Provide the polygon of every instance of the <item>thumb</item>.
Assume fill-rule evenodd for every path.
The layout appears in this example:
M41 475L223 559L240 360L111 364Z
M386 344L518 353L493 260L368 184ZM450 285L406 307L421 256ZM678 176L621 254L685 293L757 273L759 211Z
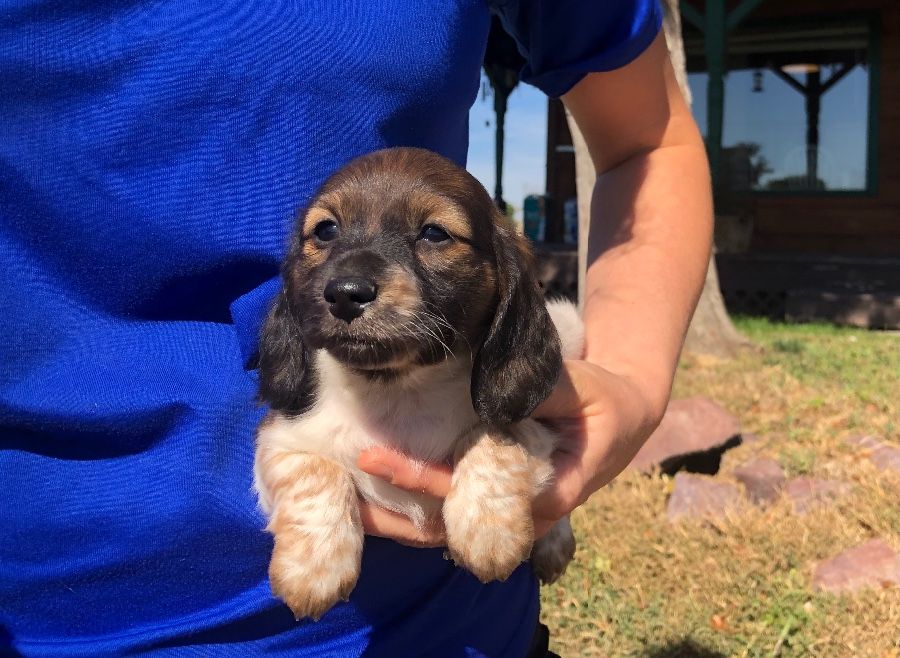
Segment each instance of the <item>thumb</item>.
M557 383L551 393L535 410L531 416L538 418L561 418L581 415L585 405L581 398L577 384L581 377L579 364L584 363L579 361L564 361Z

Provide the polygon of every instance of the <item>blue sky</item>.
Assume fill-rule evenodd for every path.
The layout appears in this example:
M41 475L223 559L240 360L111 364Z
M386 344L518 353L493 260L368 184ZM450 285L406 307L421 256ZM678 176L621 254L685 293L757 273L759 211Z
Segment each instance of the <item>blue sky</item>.
M546 135L547 121L547 98L542 92L528 85L520 84L510 96L506 118L506 139L503 186L505 199L514 206L519 214L525 197L530 194L542 194L545 188ZM467 169L482 182L492 196L494 188L494 124L493 97L483 99L480 94L470 112L470 143Z

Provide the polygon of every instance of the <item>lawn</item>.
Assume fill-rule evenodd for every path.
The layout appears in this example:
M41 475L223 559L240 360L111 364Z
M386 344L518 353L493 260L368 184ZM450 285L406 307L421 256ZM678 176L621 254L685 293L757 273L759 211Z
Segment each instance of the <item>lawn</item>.
M813 563L876 536L900 548L900 474L877 470L861 452L843 441L854 434L873 434L900 443L900 335L809 325L785 325L744 318L736 324L759 348L730 361L691 357L683 359L675 385L675 398L705 394L739 417L745 430L761 437L725 453L720 477L751 456L762 455L777 459L789 475L812 474L851 483L851 493L799 518L784 499L763 510L749 506L723 521L670 523L666 520L665 507L672 480L627 473L590 500L573 518L580 545L575 560L561 581L543 589L543 620L551 627L553 649L565 657L586 656L695 657L699 658L746 657L900 658L900 587L840 596L813 592L810 583Z

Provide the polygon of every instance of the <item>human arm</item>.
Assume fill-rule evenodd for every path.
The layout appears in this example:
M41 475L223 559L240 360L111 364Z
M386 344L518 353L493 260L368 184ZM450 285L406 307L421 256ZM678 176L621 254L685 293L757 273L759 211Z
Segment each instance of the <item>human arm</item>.
M585 302L586 352L584 360L566 362L564 372L553 394L535 413L553 422L564 436L554 460L557 479L535 504L536 530L540 534L622 471L663 416L680 350L707 268L711 238L712 210L708 169L702 139L678 88L661 34L645 52L620 70L586 75L563 98L585 138L598 173L592 206ZM361 468L377 462L390 471L395 485L443 497L450 486L445 466L417 468L398 455L375 451L361 456ZM441 528L422 534L388 511L367 510L367 531L418 544L441 543Z
M661 33L647 51L626 67L612 72L589 74L562 98L584 136L598 175L593 195L584 310L586 347L585 360L568 362L559 386L536 413L562 423L581 423L583 440L561 445L572 453L558 453L556 484L535 508L537 516L552 521L579 504L623 470L659 422L665 410L685 333L703 284L711 246L712 206L708 167L702 138L678 87Z

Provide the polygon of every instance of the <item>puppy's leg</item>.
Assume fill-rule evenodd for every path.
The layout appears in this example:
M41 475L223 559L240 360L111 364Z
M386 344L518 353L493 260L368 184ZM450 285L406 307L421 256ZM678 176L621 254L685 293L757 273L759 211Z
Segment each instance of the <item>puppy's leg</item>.
M495 430L478 427L461 444L454 470L450 493L446 499L443 508L449 552L456 563L470 571L483 582L506 579L516 567L528 558L533 542L533 524L531 506L534 493L533 481L529 466L529 454L521 444Z
M552 583L560 577L574 556L576 541L568 517L564 517L553 526L548 533L534 543L530 559L535 574L543 584ZM548 486L553 476L552 454L557 444L557 436L544 425L531 419L526 419L512 428L513 435L527 450L531 458L531 471L535 484L535 495Z
M261 497L271 504L271 515L267 529L274 534L275 544L269 570L272 591L289 606L298 620L307 616L317 620L340 599L346 600L358 580L363 542L363 534L355 487L349 472L337 463L321 456L296 452L261 449L257 455L257 476Z
M565 571L569 563L574 557L576 542L568 517L564 517L557 522L546 535L536 541L532 551L530 560L535 574L542 584L549 584L555 582Z

